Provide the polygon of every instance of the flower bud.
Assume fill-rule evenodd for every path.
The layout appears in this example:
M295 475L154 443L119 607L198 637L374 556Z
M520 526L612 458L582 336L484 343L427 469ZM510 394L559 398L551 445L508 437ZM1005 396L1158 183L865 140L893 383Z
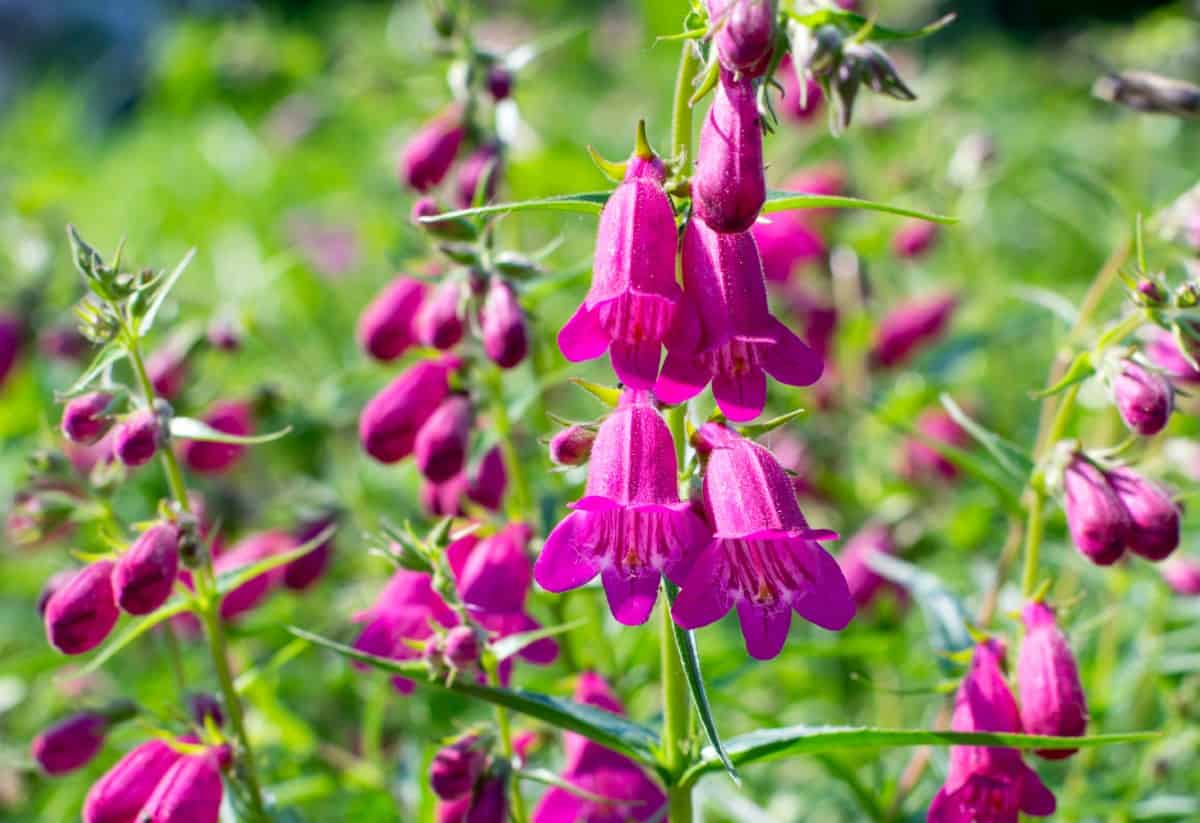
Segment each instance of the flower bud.
M887 314L878 327L870 354L871 363L879 367L888 368L902 365L922 346L939 338L947 326L957 304L957 298L948 294L944 294L911 301L900 305Z
M774 0L705 0L715 48L722 67L726 70L747 78L756 78L762 75L770 63L775 33L776 9Z
M105 434L112 425L112 419L105 414L113 399L111 395L105 392L93 392L73 398L66 403L63 412L61 425L64 435L73 442L84 444L93 443Z
M82 818L84 823L133 823L162 778L182 756L163 741L155 739L137 745L91 786L84 804Z
M460 311L463 295L462 283L458 278L447 277L422 304L416 315L414 326L417 339L423 344L442 350L448 349L460 342L464 334L464 324Z
M856 66L858 75L872 91L906 102L916 100L916 96L903 80L887 55L878 47L868 43L851 43L846 46L844 52L845 58Z
M418 466L424 476L435 483L444 482L459 473L464 466L473 418L471 403L465 395L455 394L445 399L429 417L417 432L414 445L414 452Z
M1066 638L1056 624L1054 611L1042 603L1030 602L1023 609L1022 616L1026 631L1017 661L1017 678L1022 726L1025 733L1036 735L1076 737L1085 735L1088 717L1086 701L1075 660ZM1047 759L1067 758L1077 750L1039 750L1036 754Z
M1128 512L1109 483L1106 474L1081 455L1076 455L1066 469L1064 475L1064 507L1071 537L1077 549L1098 565L1110 565L1120 558L1124 551L1130 531L1130 520Z
M494 65L489 69L486 79L487 91L496 102L506 99L511 95L514 78L512 72L500 65Z
M466 492L468 499L491 511L499 511L507 488L507 474L502 451L498 445L488 450L480 461L474 475L467 486Z
M596 435L595 430L579 425L572 425L560 431L553 436L549 444L549 454L551 461L558 465L567 466L575 466L582 465L588 461Z
M246 451L246 446L240 444L191 440L184 443L181 448L181 455L186 466L198 474L220 474L229 470L239 461ZM205 414L203 421L215 430L231 435L244 437L253 434L253 422L251 407L245 402L223 402L215 405Z
M414 343L415 337L413 328L414 318L421 306L425 293L425 285L417 280L402 276L394 279L379 293L363 312L358 321L357 336L359 344L364 351L377 360L386 362L397 358Z
M480 147L466 158L458 169L456 183L456 196L458 205L465 209L475 205L475 198L480 186L484 185L482 203L488 203L494 198L501 174L502 155L498 146L494 144L489 144Z
M446 663L457 669L467 669L479 663L481 652L479 640L472 628L468 626L457 626L448 631L444 640L444 646L443 653Z
M54 574L46 580L39 594L36 604L36 608L40 616L44 617L47 604L50 599L57 591L65 586L75 576L76 572L69 570L64 570Z
M1151 372L1140 365L1130 360L1123 360L1120 365L1120 370L1112 384L1113 398L1121 417L1131 431L1144 436L1151 436L1158 433L1166 426L1174 406L1174 391L1170 382L1159 373Z
M146 360L146 370L156 396L170 400L176 398L183 390L188 373L187 354L185 347L177 344L169 344L152 353Z
M400 460L412 453L417 432L449 392L448 374L460 364L455 357L419 362L406 370L370 400L361 413L359 421L360 442L367 453L379 462L392 463Z
M1200 373L1179 347L1178 343L1170 333L1162 329L1154 331L1143 349L1148 359L1174 381L1191 384L1200 383Z
M207 693L195 693L188 696L189 709L194 723L201 728L205 727L207 723L207 718L211 718L213 724L220 728L224 723L224 715L220 703L216 697Z
M1147 278L1141 278L1136 285L1136 291L1142 297L1145 304L1152 306L1160 306L1166 302L1166 294L1160 285L1156 282Z
M937 224L927 221L914 219L904 223L892 238L892 250L895 256L904 259L915 259L924 256L933 247L938 235L938 229Z
M1169 587L1178 594L1186 596L1200 596L1200 564L1191 558L1177 558L1163 565L1162 574Z
M754 84L748 79L736 80L727 72L722 72L713 103L700 133L697 165L692 181L693 206L696 215L715 231L722 233L735 233L748 230L758 217L766 196L761 127Z
M503 774L487 778L473 797L466 819L466 823L504 823L507 819L507 781Z
M284 566L283 582L286 587L295 591L302 591L313 585L326 572L333 550L333 538L331 537L307 553ZM336 515L331 513L305 524L297 533L295 539L298 545L302 545L314 539L337 521Z
M428 514L435 518L448 517L457 517L463 515L462 500L464 488L468 483L464 473L460 473L442 483L434 483L424 479L420 492L420 499L422 507Z
M90 564L78 572L49 598L45 606L44 621L49 642L62 653L72 655L84 653L100 644L114 627L119 615L113 595L112 578L114 563L104 560Z
M1118 468L1107 474L1111 487L1127 512L1130 524L1126 547L1141 556L1153 561L1163 560L1178 547L1180 540L1180 511L1166 491L1128 468Z
M225 552L218 556L214 562L214 570L219 574L248 566L271 557L298 548L295 538L286 532L274 530L256 533L244 538ZM220 612L222 619L231 620L257 607L261 602L282 579L283 571L279 567L258 575L225 594L221 603Z
M39 351L48 358L70 362L76 362L82 359L88 352L90 345L88 341L74 325L63 325L47 329L40 336L38 342Z
M68 773L83 767L95 757L103 745L109 725L109 719L101 713L87 711L72 715L41 732L32 743L32 753L42 770L48 775L56 776Z
M129 548L117 559L112 578L113 590L118 606L129 614L138 615L149 614L161 606L171 595L179 567L179 531L173 523L163 522L155 525L139 536Z
M23 347L24 325L20 319L6 312L0 312L0 386L3 384L14 367Z
M442 748L435 754L430 767L430 784L435 794L443 800L453 800L470 794L487 763L487 754L477 735L467 735Z
M141 409L126 417L117 427L115 431L114 453L123 464L131 468L138 467L150 461L156 453L162 440L161 423L152 409Z
M422 127L409 141L403 150L400 161L400 171L403 181L416 190L424 192L440 183L447 173L457 154L465 133L462 121L462 113L458 106L453 106L436 116Z
M526 358L529 347L529 336L526 318L512 286L502 278L493 277L490 281L480 315L484 350L490 360L505 369L513 368Z
M223 754L214 749L199 755L184 755L172 764L157 784L136 819L150 823L167 823L175 821L186 821L190 823L218 823L223 790L220 771Z

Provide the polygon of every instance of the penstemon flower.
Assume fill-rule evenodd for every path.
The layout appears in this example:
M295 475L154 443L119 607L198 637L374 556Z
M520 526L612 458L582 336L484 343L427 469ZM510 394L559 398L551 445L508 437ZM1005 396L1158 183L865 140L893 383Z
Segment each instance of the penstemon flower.
M43 619L50 644L64 654L75 655L87 652L101 643L116 624L119 614L113 593L112 578L114 564L107 560L99 560L85 567L52 594L46 603Z
M418 431L439 406L449 391L449 374L458 367L460 361L452 356L444 356L435 360L423 361L414 365L400 375L370 400L362 410L359 420L360 441L365 451L376 460L386 463L397 462L412 453Z
M199 474L220 474L231 469L246 452L246 446L238 444L192 440L184 443L180 449L181 457L188 468ZM241 401L229 401L216 404L203 416L203 421L215 430L237 436L247 436L253 433L253 413L249 404Z
M65 774L82 768L98 754L104 743L110 724L108 718L103 713L85 711L68 717L42 732L33 742L32 753L42 771L53 776Z
M693 213L717 232L730 233L748 231L759 215L766 197L766 189L762 145L762 130L754 83L748 79L737 79L726 71L722 71L715 98L700 132L696 169L692 181Z
M1119 364L1118 371L1112 382L1113 399L1122 419L1131 431L1143 436L1151 436L1160 432L1167 424L1174 408L1174 390L1169 380L1161 374L1151 371L1131 360L1124 360Z
M843 629L856 613L854 601L838 564L818 543L837 537L833 532L810 528L798 506L794 487L769 450L715 424L707 424L700 433L712 447L703 482L704 507L714 535L687 575L673 609L674 620L683 628L697 628L714 622L736 607L749 655L762 661L778 656L786 640L794 610L807 620L832 632Z
M1017 680L1020 698L1020 714L1024 730L1030 734L1057 736L1082 736L1086 731L1088 716L1087 705L1076 662L1066 638L1057 626L1054 610L1040 602L1029 602L1022 611L1025 632L1017 662ZM1076 750L1040 750L1037 754L1048 759L1062 759L1074 754Z
M766 71L772 55L775 32L775 19L777 12L775 0L706 0L705 5L708 13L713 42L722 66L727 70L748 78L756 78Z
M1113 470L1106 475L1109 484L1128 515L1129 527L1126 546L1130 551L1152 561L1160 561L1171 555L1179 545L1181 512L1166 490L1125 466Z
M465 135L461 109L456 105L452 105L425 124L410 140L403 150L400 160L400 173L404 182L417 191L424 192L439 184L448 172L456 157Z
M415 343L414 318L424 302L426 287L420 280L401 276L392 280L376 297L361 314L357 326L357 339L361 348L376 360L389 361L397 358Z
M165 742L155 739L140 744L127 753L89 789L83 808L83 823L127 823L137 820L138 815L163 777L182 756Z
M1075 455L1063 474L1064 508L1070 533L1076 548L1097 565L1112 565L1123 555L1129 537L1131 525L1129 513L1112 487L1105 472L1081 455Z
M879 325L870 354L871 365L882 368L893 368L904 364L922 347L936 340L941 336L949 322L958 301L954 295L942 294L910 301L897 307L886 315Z
M410 640L427 640L434 636L434 624L447 628L458 624L458 618L433 589L430 575L401 569L395 573L370 608L354 616L354 620L365 625L354 644L355 649L371 654L399 660L416 659L421 654L405 641ZM411 693L415 687L411 680L398 677L393 679L394 687L403 694Z
M670 432L646 392L626 390L617 409L601 425L592 448L585 496L572 505L574 509L547 537L535 566L535 579L545 589L558 593L584 585L599 574L614 618L626 625L644 624L653 608L662 576L681 584L694 556L707 539L707 528L678 496L676 455Z
M172 591L179 571L179 530L173 523L161 522L150 527L117 559L112 576L112 585L117 605L129 614L140 615L149 614L166 602Z
M222 761L229 758L228 750L221 746L196 755L184 755L174 762L158 782L136 819L148 823L173 823L173 821L186 820L190 823L218 823L223 793L221 774Z

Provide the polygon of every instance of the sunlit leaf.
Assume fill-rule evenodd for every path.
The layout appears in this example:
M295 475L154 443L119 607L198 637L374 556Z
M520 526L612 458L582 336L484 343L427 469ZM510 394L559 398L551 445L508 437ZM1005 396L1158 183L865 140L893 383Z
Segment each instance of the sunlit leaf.
M876 21L855 13L838 9L823 8L809 13L789 12L789 17L810 28L817 28L824 25L839 25L850 34L866 31L866 40L877 42L892 42L918 39L934 34L955 21L956 14L950 13L918 29L908 31L888 28L879 25Z
M568 195L556 196L525 201L493 204L472 208L449 211L421 218L420 223L436 223L459 218L513 213L527 211L560 211L591 214L600 214L611 192L590 192Z
M126 350L120 343L114 340L108 343L96 353L88 366L68 389L62 392L56 392L56 397L61 401L87 392L92 384L110 368L126 356Z
M1069 367L1060 380L1053 385L1033 394L1037 398L1045 398L1059 393L1089 378L1095 373L1095 369L1090 352L1082 352L1073 359Z
M192 418L175 416L170 419L170 432L172 437L199 441L246 445L262 444L278 440L290 433L291 427L289 426L275 432L259 435L252 435L244 436L232 434L218 430L199 420Z
M562 634L588 624L587 619L579 619L563 624L509 635L491 644L491 650L499 662L511 657L536 642Z
M196 248L191 248L177 266L168 274L155 281L152 285L153 295L143 315L138 323L137 332L139 337L143 337L150 331L165 300L178 281L181 276L196 254Z
M791 210L825 208L849 208L876 211L945 224L956 224L959 218L856 198L832 195L822 195L770 190L762 210L764 214Z

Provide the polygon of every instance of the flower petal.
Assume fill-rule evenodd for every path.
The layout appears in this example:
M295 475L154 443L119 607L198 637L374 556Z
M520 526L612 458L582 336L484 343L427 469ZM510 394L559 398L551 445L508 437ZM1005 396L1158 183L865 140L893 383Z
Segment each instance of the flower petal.
M685 581L672 609L673 620L684 629L693 629L708 625L722 618L732 606L732 596L725 582L727 557L720 541L714 541L700 553Z
M739 620L748 653L757 660L769 660L778 656L787 639L791 623L791 611L783 608L766 609L748 600L742 600L737 607Z
M698 357L682 354L675 351L669 351L658 379L654 387L654 394L660 402L673 405L685 402L700 393L708 383L712 376L710 372L701 362Z
M652 389L658 375L662 346L660 341L656 340L633 342L614 340L611 345L610 355L613 368L621 382L629 387L637 389Z
M737 375L718 373L713 377L713 393L719 407L728 419L737 422L743 422L752 420L760 415L766 403L766 381L764 373L759 369L754 368Z
M585 800L581 797L564 788L552 787L545 793L532 815L532 823L560 823L578 820L584 811Z
M804 619L830 631L842 630L855 615L856 607L848 585L840 568L833 557L814 543L804 542L798 550L804 553L799 560L812 580L812 584L793 599L793 606Z
M661 515L667 519L664 533L669 542L670 558L664 566L663 573L670 581L681 587L686 581L696 561L711 540L711 532L705 522L692 511L688 502L682 502L670 512Z
M566 359L576 363L600 357L608 349L610 338L601 326L595 311L582 305L564 325L558 335L559 348Z
M1021 810L1030 815L1045 816L1053 814L1056 809L1056 801L1054 795L1031 768L1022 764L1024 772L1020 780L1021 795L1020 806Z
M774 325L775 344L765 349L762 361L763 368L777 381L791 386L806 386L815 383L820 377L824 369L824 363L821 357L777 319L772 318Z
M629 578L613 567L602 570L602 581L613 616L622 625L641 625L647 621L653 609L657 596L661 576L655 571Z
M589 519L585 513L573 512L557 525L547 537L534 567L534 578L543 589L553 592L563 592L582 586L594 578L599 571L599 560L592 552L587 540L589 533L587 526Z

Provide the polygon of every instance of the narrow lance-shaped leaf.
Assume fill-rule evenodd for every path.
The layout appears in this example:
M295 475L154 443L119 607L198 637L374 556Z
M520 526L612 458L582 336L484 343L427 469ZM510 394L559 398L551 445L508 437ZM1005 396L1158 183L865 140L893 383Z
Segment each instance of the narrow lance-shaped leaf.
M1095 373L1095 369L1090 352L1080 352L1073 360L1061 379L1051 386L1032 395L1036 398L1045 398L1059 393L1074 385L1086 380Z
M474 217L528 211L561 211L599 215L611 192L588 192L522 201L486 205L478 207L449 211L421 218L421 223L434 223L467 217Z
M192 601L190 597L186 598L176 596L166 604L147 616L139 619L121 631L102 648L100 652L83 667L80 674L87 674L95 671L148 631L166 620L191 609Z
M94 382L99 378L110 368L126 356L126 350L121 344L114 340L107 344L95 354L90 364L69 388L62 392L56 392L56 397L60 400L65 400L86 392Z
M603 746L653 768L661 768L653 752L658 740L657 735L647 727L601 709L569 700L529 691L482 685L467 678L458 678L449 683L427 680L425 663L418 661L398 661L365 653L346 645L295 627L289 627L292 634L346 657L377 669L417 680L433 687L451 690L535 718L562 730L577 733Z
M938 398L954 421L975 438L995 459L998 465L1016 479L1022 481L1028 477L1033 468L1033 461L1020 447L984 427L972 418L947 394L943 393Z
M810 28L817 28L824 25L839 24L851 32L865 32L867 41L882 42L892 42L917 39L931 35L944 28L956 19L956 15L952 12L918 29L907 31L889 28L878 25L874 20L855 13L838 9L820 9L809 13L789 12L791 18Z
M502 638L491 644L491 651L498 661L503 661L518 653L530 645L544 639L554 637L585 625L589 622L585 619L580 619L563 624L517 633Z
M165 300L195 255L197 249L191 248L177 266L169 274L155 280L150 287L154 289L153 296L143 315L138 322L138 336L143 337L150 331Z
M294 549L271 555L251 564L227 571L217 577L217 591L223 595L239 587L245 583L263 574L300 558L319 547L331 538L338 527L332 524L311 539Z
M825 208L849 208L875 211L909 217L944 224L954 224L958 222L958 218L856 198L832 195L822 195L770 190L762 210L764 214L791 210Z
M240 436L220 431L197 419L185 417L172 417L170 423L170 432L172 437L192 440L233 444L250 445L267 443L280 439L290 433L292 427L288 426L275 432L259 435Z

